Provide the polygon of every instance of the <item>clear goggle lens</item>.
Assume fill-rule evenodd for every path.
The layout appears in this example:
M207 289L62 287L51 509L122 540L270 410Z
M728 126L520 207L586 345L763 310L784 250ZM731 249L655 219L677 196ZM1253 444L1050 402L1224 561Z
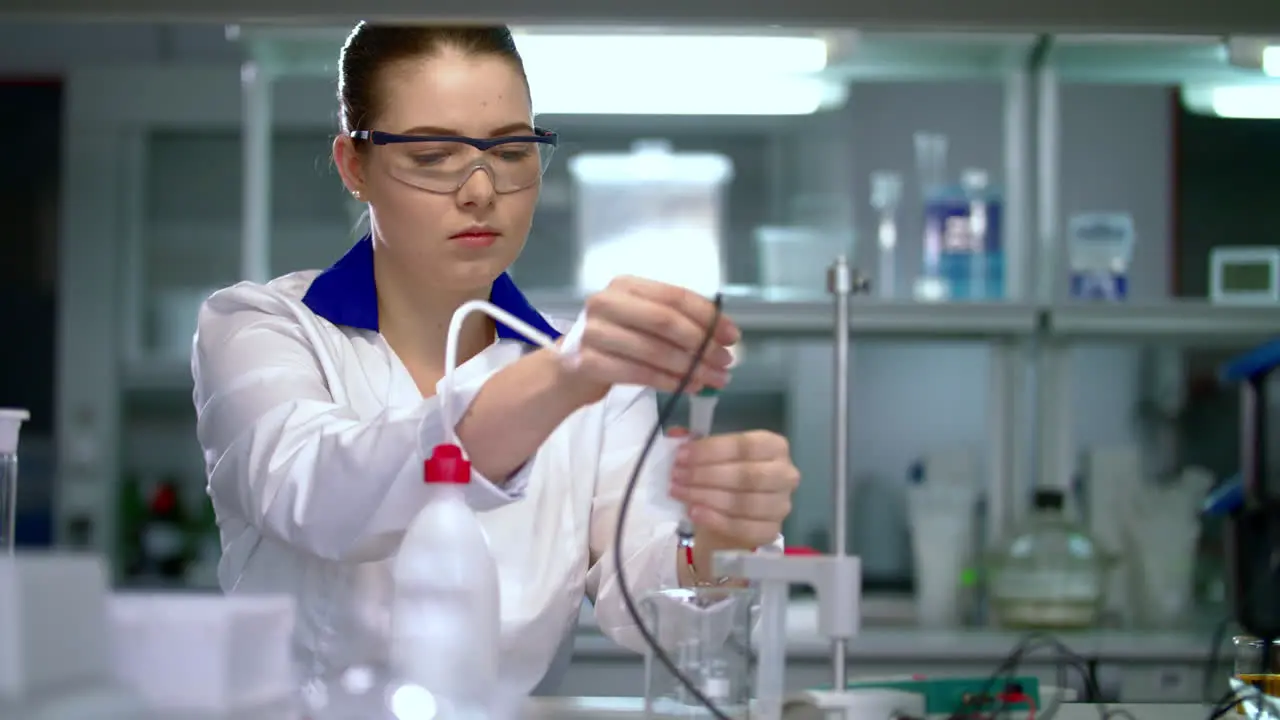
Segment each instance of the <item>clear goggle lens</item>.
M516 192L537 185L549 164L556 146L547 143L514 141L500 144L485 150L480 150L466 143L451 141L425 141L386 144L377 149L386 159L388 172L397 179L411 186L434 193L451 193L460 189L477 170L486 171L496 192L503 193Z

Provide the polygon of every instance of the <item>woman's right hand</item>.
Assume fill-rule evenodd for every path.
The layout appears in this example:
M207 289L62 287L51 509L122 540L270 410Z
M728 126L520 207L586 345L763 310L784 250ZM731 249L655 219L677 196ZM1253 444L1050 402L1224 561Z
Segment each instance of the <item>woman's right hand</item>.
M674 391L690 367L716 314L713 301L684 288L646 279L623 276L612 281L605 290L590 296L586 301L584 314L566 341L570 345L563 356L565 367L573 380L592 390L591 395L602 397L613 384L644 385L666 393ZM740 339L740 330L723 313L716 322L714 333L686 390L692 392L708 386L720 389L727 384L733 356L728 348Z

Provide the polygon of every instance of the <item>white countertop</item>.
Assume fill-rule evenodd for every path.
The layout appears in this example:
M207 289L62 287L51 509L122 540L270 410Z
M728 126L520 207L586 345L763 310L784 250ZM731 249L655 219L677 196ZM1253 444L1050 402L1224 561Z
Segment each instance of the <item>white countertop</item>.
M630 720L644 717L643 702L640 698L566 698L533 698L526 707L522 720ZM1210 707L1195 703L1181 704L1122 704L1106 705L1105 709L1112 718L1123 711L1136 720L1205 720L1210 713ZM1103 708L1097 705L1068 703L1061 706L1053 714L1054 720L1099 720Z
M960 660L997 661L1006 656L1025 637L1025 633L993 629L928 630L904 625L899 627L880 626L865 627L849 643L849 657L856 659L887 661L956 661ZM1102 660L1125 661L1204 662L1211 653L1212 630L1162 631L1100 629L1084 632L1053 633L1057 638L1077 654ZM791 602L788 613L788 655L794 658L826 658L831 645L817 633L817 609L815 601L800 599ZM633 654L599 633L589 606L585 607L574 649L575 657L619 657Z

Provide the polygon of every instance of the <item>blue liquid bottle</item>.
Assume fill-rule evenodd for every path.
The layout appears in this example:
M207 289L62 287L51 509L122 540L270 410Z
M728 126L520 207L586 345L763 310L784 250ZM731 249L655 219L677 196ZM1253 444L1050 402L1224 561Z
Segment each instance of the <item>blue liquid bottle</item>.
M981 169L966 170L959 185L939 186L926 196L926 226L939 227L940 245L938 264L940 276L947 290L947 298L951 300L989 301L1002 299L1004 295L1004 258L1002 242L1002 203L998 194L991 188L987 173Z

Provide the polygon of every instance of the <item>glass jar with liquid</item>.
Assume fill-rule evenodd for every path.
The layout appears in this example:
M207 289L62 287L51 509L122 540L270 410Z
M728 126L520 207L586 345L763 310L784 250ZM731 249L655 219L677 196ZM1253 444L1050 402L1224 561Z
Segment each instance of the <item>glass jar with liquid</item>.
M1263 693L1272 697L1280 697L1280 644L1273 642L1268 646L1265 641L1252 636L1242 635L1233 637L1234 651L1234 674L1236 678L1256 688ZM1244 714L1243 704L1237 704L1237 712Z
M1104 605L1106 577L1114 561L1084 529L1065 515L1065 492L1057 488L1041 488L1035 492L1033 509L1026 521L989 561L990 599L995 618L1002 627L1020 629L1080 629L1096 626Z

